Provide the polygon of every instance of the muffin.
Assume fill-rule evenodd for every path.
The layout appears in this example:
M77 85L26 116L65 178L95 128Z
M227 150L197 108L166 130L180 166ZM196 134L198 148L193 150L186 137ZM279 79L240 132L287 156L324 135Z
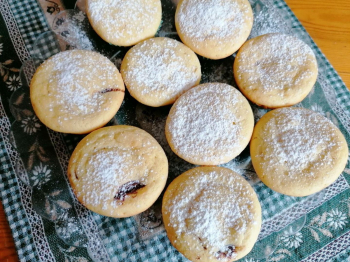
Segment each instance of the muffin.
M180 42L169 38L161 37L157 37L141 42L129 50L125 56L121 65L121 73L130 94L141 103L149 106L156 107L168 105L174 103L179 96L192 87L199 84L201 77L201 68L199 60L194 52Z
M261 226L261 208L256 194L247 181L238 174L229 169L218 167L197 167L186 172L179 176L170 184L165 193L163 199L162 214L166 231L172 245L187 258L192 261L203 261L212 262L223 261L228 262L235 261L243 257L249 253L253 247L258 237Z
M68 169L68 175L71 186L79 201L87 208L101 215L120 218L133 216L142 212L149 208L158 198L165 186L168 173L168 163L167 158L163 150L156 140L149 134L143 130L135 127L119 125L117 126L106 127L95 131L84 138L76 147L70 159Z
M102 39L111 44L119 46L132 46L143 40L153 37L156 33L161 24L162 12L161 1L159 0L107 0L86 0L86 12L91 25L95 31Z
M173 152L183 159L193 164L200 165L218 165L228 162L240 154L248 144L252 134L254 125L254 119L251 107L243 95L236 89L230 85L219 83L208 83L197 86L191 89L181 96L174 104L171 109L166 122L165 132L167 140Z
M277 108L290 106L299 103L308 95L315 83L317 78L318 70L316 58L310 47L302 41L292 36L281 34L266 34L249 40L242 46L237 55L234 62L234 76L237 84L242 93L251 101L260 106L267 108Z
M252 163L257 174L263 183L275 191L284 194L292 196L305 196L313 194L323 189L333 183L341 174L347 162L348 152L348 146L344 137L338 128L329 120L320 114L307 109L299 108L282 108L273 110L264 115L258 122L254 130L250 146Z
M120 107L124 97L125 90L123 80L116 66L107 58L95 52L83 50L72 50L59 53L53 56L40 65L33 77L30 84L30 97L33 108L38 118L48 127L56 131L65 133L82 134L90 132L103 126L110 121L117 112Z
M177 6L175 17L175 23L178 34L184 44L190 47L193 51L202 56L211 59L221 59L230 56L239 49L249 36L253 23L253 13L248 0L180 0Z

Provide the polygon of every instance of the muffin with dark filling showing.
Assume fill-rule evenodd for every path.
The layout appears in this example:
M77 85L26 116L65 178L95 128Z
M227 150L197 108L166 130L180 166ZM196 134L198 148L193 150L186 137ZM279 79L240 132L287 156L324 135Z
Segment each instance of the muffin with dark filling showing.
M163 150L156 140L148 133L136 127L122 125L102 128L88 135L78 144L73 153L69 162L68 171L68 176L74 192L81 203L89 209L102 215L113 217L129 217L140 213L146 210L154 203L161 193L164 188L167 179L168 171L168 162L165 154Z
M261 208L256 194L247 181L238 174L229 169L218 167L199 167L190 170L177 177L169 186L164 194L162 210L164 225L168 236L173 246L187 258L193 261L222 261L229 262L237 260L248 254L253 247L258 237L261 225Z

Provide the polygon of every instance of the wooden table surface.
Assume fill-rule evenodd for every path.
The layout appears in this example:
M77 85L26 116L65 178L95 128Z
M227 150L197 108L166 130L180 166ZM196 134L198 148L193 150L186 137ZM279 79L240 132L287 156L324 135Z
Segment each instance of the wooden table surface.
M285 0L322 51L326 56L342 78L348 88L350 88L350 1L348 0ZM0 262L17 262L18 260L9 226L5 217L2 205L0 205Z

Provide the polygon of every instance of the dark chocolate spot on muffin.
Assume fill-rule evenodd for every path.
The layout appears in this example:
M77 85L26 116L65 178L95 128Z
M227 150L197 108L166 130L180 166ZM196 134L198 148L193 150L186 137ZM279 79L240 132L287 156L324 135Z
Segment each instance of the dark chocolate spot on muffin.
M205 250L207 250L207 247L202 243L201 243L204 249ZM199 236L198 238L200 242L202 242L202 240Z
M227 245L229 246L226 246L224 250L221 250L215 253L215 257L218 259L220 259L229 258L229 259L235 256L236 251L236 247L232 245Z
M115 199L120 201L124 201L126 196L128 195L135 194L137 190L141 189L142 188L146 186L142 184L138 181L131 181L129 182L128 182L119 187L119 188L114 198Z
M105 89L99 92L102 94L104 94L110 92L116 92L120 91L121 92L126 92L124 90L117 88L107 88L109 89Z

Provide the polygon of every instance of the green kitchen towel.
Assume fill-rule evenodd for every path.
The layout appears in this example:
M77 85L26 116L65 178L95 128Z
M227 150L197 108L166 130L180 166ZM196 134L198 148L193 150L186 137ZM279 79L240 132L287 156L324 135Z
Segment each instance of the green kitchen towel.
M77 201L68 183L66 171L70 155L83 136L61 134L48 129L37 119L30 104L28 84L37 66L45 59L63 50L77 48L96 50L107 56L118 66L128 49L110 45L101 40L91 29L84 13L83 1L79 1L76 9L65 9L64 5L74 6L68 0L63 3L57 0L0 0L0 88L1 92L0 109L0 190L1 198L12 232L20 261L174 261L188 261L172 247L165 233L160 212L161 198L148 210L132 218L118 219L101 216L88 210ZM300 198L283 195L270 190L258 179L251 164L248 147L241 155L223 166L230 168L244 176L251 184L257 193L262 206L263 224L259 240L251 253L240 261L246 262L267 261L350 261L350 156L345 170L336 182L316 195ZM330 119L342 132L350 145L350 94L341 79L295 17L283 0L250 0L254 13L254 24L250 38L266 33L279 32L293 35L303 40L312 48L317 58L319 69L319 77L312 91L298 106L312 109ZM170 107L154 108L141 105L127 93L122 106L109 125L126 124L140 127L153 135L163 147L169 159L169 184L176 176L193 167L173 154L164 138L164 123ZM202 82L223 82L235 86L232 70L235 54L225 59L214 61L200 57L202 68ZM163 20L157 35L178 39L174 24L175 5L173 0L162 0ZM252 104L256 121L267 111Z

